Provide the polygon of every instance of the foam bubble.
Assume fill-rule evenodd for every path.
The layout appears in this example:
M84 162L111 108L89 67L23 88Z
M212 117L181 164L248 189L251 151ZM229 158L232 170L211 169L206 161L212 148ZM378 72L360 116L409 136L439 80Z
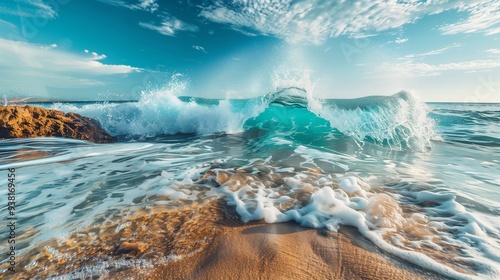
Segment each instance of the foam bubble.
M295 131L324 132L328 130L339 132L354 139L355 143L361 147L367 142L398 150L409 150L426 151L430 146L430 142L435 136L433 119L427 118L427 106L410 93L403 92L390 96L373 96L349 100L321 100L313 96L315 85L307 71L296 73L285 73L274 78L274 91L257 98L239 100L235 99L215 100L188 97L180 98L186 90L186 84L173 80L164 88L143 92L138 102L93 104L80 106L69 104L55 104L52 108L64 111L77 113L96 119L110 134L115 135L145 138L164 135L191 133L204 135L218 133L231 133L240 132L246 129L260 128L279 129L285 131ZM283 141L278 144L289 144Z
M500 274L497 264L499 245L490 238L498 234L494 228L467 211L462 205L455 201L455 194L424 191L414 193L415 201L418 205L424 205L423 209L414 208L404 209L397 200L398 195L372 192L367 184L357 177L351 176L337 178L332 185L332 177L319 173L306 172L282 177L283 185L272 188L268 188L262 177L251 174L235 174L237 180L229 179L223 184L221 190L226 196L230 205L234 205L243 222L262 219L269 223L294 221L303 226L337 231L341 225L355 227L366 237L383 250L415 264L443 275L457 279L493 278ZM427 215L426 212L438 213L438 215ZM468 273L473 270L479 277Z
M241 107L226 100L220 100L213 104L200 104L194 101L186 102L181 100L177 95L181 95L185 88L184 84L172 83L164 88L142 93L140 100L136 102L113 104L108 103L84 105L80 107L69 104L54 104L54 109L81 114L98 120L105 129L112 135L122 135L140 137L152 137L158 135L164 135L184 133L211 134L221 132L231 133L241 131L245 120L260 113L263 109L262 104L256 103Z
M314 112L326 119L330 122L331 126L337 129L344 134L355 138L358 142L362 144L366 141L387 146L396 150L413 149L411 150L425 151L429 149L431 139L437 137L434 128L434 124L433 120L427 117L428 110L425 104L419 100L415 95L405 92L401 92L392 96L386 97L381 97L373 96L345 101L339 101L335 102L331 105L324 104L320 107L316 107Z

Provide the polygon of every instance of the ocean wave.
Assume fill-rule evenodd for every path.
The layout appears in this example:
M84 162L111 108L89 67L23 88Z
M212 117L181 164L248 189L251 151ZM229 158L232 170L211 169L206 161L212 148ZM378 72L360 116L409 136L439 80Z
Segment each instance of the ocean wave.
M181 97L185 86L179 84L171 85L168 89L145 92L138 102L89 104L81 105L56 103L52 108L68 112L73 112L96 119L111 135L135 138L146 138L164 135L183 134L190 133L204 135L219 133L234 133L257 128L272 131L279 130L283 131L319 133L327 131L353 138L360 148L367 142L397 150L411 150L426 151L430 146L430 142L434 135L433 122L427 115L427 107L410 93L401 92L391 96L376 96L347 100L323 100L312 97L311 89L302 84L284 83L273 92L260 97L249 99L229 99L221 100Z
M457 103L453 103L445 104L442 103L438 104L431 104L431 110L428 116L435 121L440 133L445 141L470 145L474 145L479 148L485 149L496 148L500 147L500 111L498 111L498 104L469 104L465 105Z

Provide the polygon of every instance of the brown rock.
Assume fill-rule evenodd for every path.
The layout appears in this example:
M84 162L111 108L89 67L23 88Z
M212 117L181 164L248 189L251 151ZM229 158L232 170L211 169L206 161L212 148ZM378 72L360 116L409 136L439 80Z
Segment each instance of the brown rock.
M65 113L60 111L31 106L0 106L0 139L17 138L46 137L61 137L85 140L97 143L102 143L115 142L115 138L102 129L96 120L71 113Z

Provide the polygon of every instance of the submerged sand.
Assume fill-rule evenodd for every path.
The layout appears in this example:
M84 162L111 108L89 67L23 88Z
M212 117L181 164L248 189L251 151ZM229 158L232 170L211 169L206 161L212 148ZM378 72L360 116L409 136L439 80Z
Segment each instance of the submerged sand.
M181 210L171 210L159 212L145 212L115 223L90 228L73 234L66 240L54 240L23 254L19 272L14 275L7 275L7 279L43 279L61 276L66 279L335 279L443 279L443 277L395 259L381 252L353 228L344 226L337 232L302 227L294 223L267 224L261 221L244 224L239 220L234 208L227 206L223 198L211 202L191 206Z
M267 224L261 221L244 224L240 222L234 208L227 206L225 200L219 199L208 203L189 207L182 210L143 213L112 224L92 227L73 234L66 240L52 240L20 256L19 271L14 275L8 274L6 279L43 279L61 276L66 279L272 279L441 279L443 278L385 255L353 228L342 226L339 232L306 228L293 223Z
M189 190L201 192L195 200L178 200L176 204L165 206L162 201L170 201L168 195L150 196L146 207L114 214L111 219L100 219L87 228L83 228L64 238L54 238L35 245L19 257L18 273L7 275L7 279L20 279L24 278L41 279L60 277L67 279L285 279L442 279L444 277L391 256L377 248L373 243L364 237L353 227L341 226L338 232L302 227L295 223L268 224L263 221L242 222L234 207L223 198L206 198L204 193L213 187L227 182L231 186L237 186L243 181L257 178L261 182L271 186L281 179L276 174L266 175L249 175L237 170L233 172L209 172L200 181L188 186ZM297 192L297 202L306 204L309 197L307 192ZM39 231L33 228L29 235L37 235ZM132 202L139 203L143 198L137 199ZM5 267L5 263L0 265L0 270Z

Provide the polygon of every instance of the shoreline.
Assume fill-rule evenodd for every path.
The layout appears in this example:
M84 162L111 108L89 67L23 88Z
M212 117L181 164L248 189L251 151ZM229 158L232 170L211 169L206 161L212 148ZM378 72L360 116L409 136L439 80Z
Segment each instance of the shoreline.
M115 223L97 230L100 225L96 224L94 229L85 228L80 234L84 237L73 237L67 240L66 247L51 242L54 251L43 252L41 259L49 260L54 268L49 275L57 276L61 273L78 273L88 268L95 269L102 265L106 277L143 279L172 278L188 279L197 278L267 278L322 279L326 278L341 279L361 278L366 279L444 279L445 277L412 264L412 258L407 262L381 250L352 228L342 227L338 233L320 229L304 228L294 223L266 224L260 221L243 224L237 215L229 224L227 214L231 207L221 206L206 215L199 213L212 207L207 205L188 209L142 214L130 219L124 216ZM175 190L183 193L191 188L202 193L228 183L234 193L240 186L240 181L250 185L254 181L261 183L267 188L274 188L277 179L283 185L283 178L289 175L282 169L275 173L273 166L259 163L249 170L239 169L242 164L237 164L234 170L216 165L201 178ZM466 275L481 268L478 261L460 261L459 247L443 246L442 255L432 247L424 247L421 251L432 256L434 261L445 264ZM408 232L416 243L422 240L420 232L427 224L416 221L407 225ZM292 194L303 206L307 204L314 190L310 188ZM406 218L405 205L394 201L395 209L389 204L387 209ZM152 201L159 203L170 200L170 192L152 195ZM442 202L431 197L423 200L431 204L418 202L416 207L431 207ZM141 226L149 227L150 222L159 233L137 232ZM12 115L26 117L23 111L16 109ZM330 189L336 189L335 180L329 177ZM304 173L303 169L294 169L293 176ZM33 118L39 120L42 114L34 111ZM195 200L193 194L192 201L202 201L202 195ZM283 212L291 206L284 204ZM60 265L63 272L58 271L56 265ZM68 118L69 113L60 117ZM180 199L179 204L183 205L184 201ZM318 171L310 169L311 174ZM303 183L313 182L309 179Z
M147 273L143 270L129 269L108 275L105 279L119 279L124 278L139 279L143 278L154 279L400 279L448 279L443 276L423 269L390 256L381 251L352 227L343 227L337 232L332 232L325 229L318 229L306 228L292 222L271 224L260 222L255 222L238 226L225 226L224 233L215 237L211 244L201 251L170 262L155 265L151 272Z
M227 205L222 198L208 203L196 204L180 209L141 212L134 216L116 220L114 224L98 225L74 233L65 240L55 240L44 242L44 247L27 252L19 267L26 267L15 277L32 277L36 275L43 277L118 279L399 279L448 279L435 273L395 258L379 249L354 228L342 226L338 232L303 227L293 222L268 224L261 221L242 223L234 208ZM34 267L26 268L33 261L39 264Z

